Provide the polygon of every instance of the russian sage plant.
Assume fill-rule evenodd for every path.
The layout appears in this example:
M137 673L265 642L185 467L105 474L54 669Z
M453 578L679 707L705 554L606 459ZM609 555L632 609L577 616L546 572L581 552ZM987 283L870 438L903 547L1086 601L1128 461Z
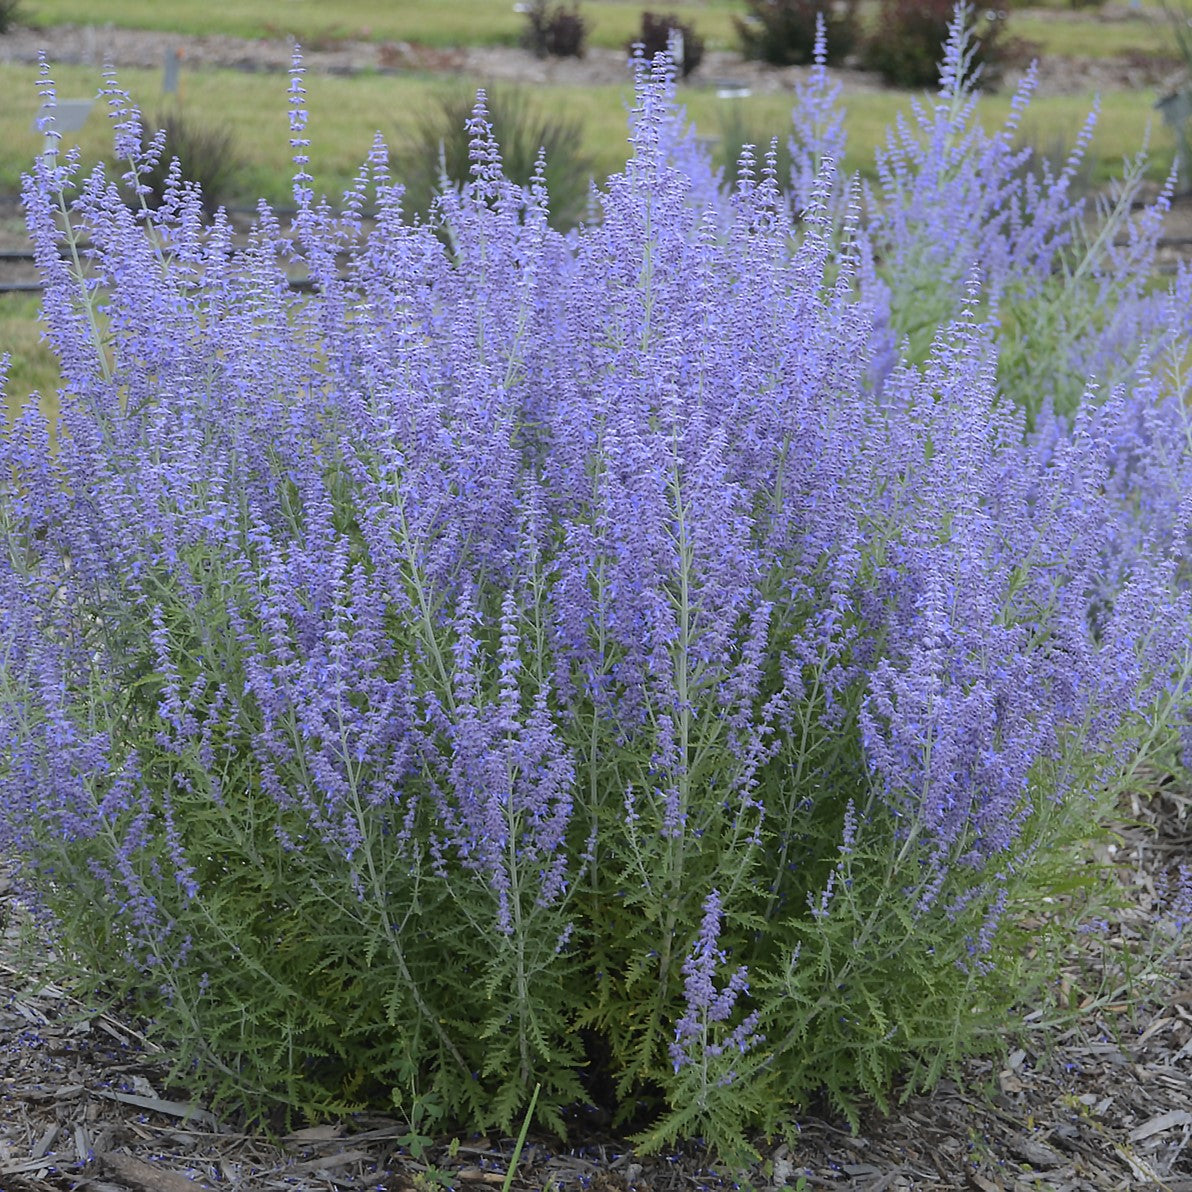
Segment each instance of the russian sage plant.
M878 189L868 196L870 246L877 264L866 290L894 344L905 337L904 352L921 362L940 324L953 316L963 301L973 269L980 272L985 317L998 338L1000 388L1026 411L1029 425L1045 409L1070 417L1084 398L1091 378L1105 392L1130 378L1150 337L1161 320L1162 293L1153 293L1151 266L1175 176L1149 206L1137 201L1146 158L1140 152L1114 193L1091 218L1071 189L1096 127L1097 109L1091 111L1058 175L1043 160L1035 169L1030 149L1013 146L1036 84L1035 68L1028 70L1015 93L1006 123L991 135L975 120L979 97L971 88L975 44L958 10L944 48L939 92L931 104L912 101L912 120L899 119L876 158ZM807 121L806 101L796 113L796 126ZM887 363L893 358L887 349L878 356Z
M1055 897L1050 956L1080 915L1073 885L1096 883L1085 845L1131 764L1170 743L1187 714L1189 673L1187 271L1166 297L1143 294L1149 232L1107 267L1137 282L1122 312L1072 331L1064 363L1090 365L1089 401L1024 403L1002 385L1006 296L1045 285L1074 220L1061 177L1011 184L1009 140L971 133L958 21L938 105L893 141L875 214L832 171L840 137L822 64L806 97L822 118L800 144L797 225L769 160L747 155L727 197L674 104L673 65L637 59L630 161L600 189L593 220L565 238L552 228L542 170L525 188L507 181L481 93L471 118L471 180L412 225L380 140L338 206L314 199L300 64L290 79L297 216L287 232L264 205L246 247L174 170L160 205L130 210L123 197L152 168L135 107L112 80L106 88L125 180L42 156L26 179L25 205L45 284L45 321L63 372L59 420L49 428L32 405L0 437L0 781L3 837L88 992L127 998L171 1049L190 1088L254 1114L318 1115L394 1105L422 1121L510 1128L539 1086L538 1120L561 1133L574 1106L602 1096L648 1147L698 1133L728 1157L822 1090L844 1108L929 1083L958 1055L999 1046L1015 1004L1055 975L1022 948L1024 914ZM1145 343L1096 394L1111 327L1130 325ZM930 278L931 324L909 327L907 291ZM1048 376L1056 361L1022 347L1017 376Z

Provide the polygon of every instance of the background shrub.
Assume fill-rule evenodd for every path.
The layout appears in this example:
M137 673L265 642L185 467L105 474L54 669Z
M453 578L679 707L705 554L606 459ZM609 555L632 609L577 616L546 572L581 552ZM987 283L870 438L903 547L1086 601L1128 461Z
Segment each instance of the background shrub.
M863 40L860 59L864 68L879 73L886 83L903 89L932 88L938 83L943 45L956 8L954 0L882 0L871 34ZM976 38L971 47L971 70L980 69L982 85L996 85L1009 49L1005 35L1006 15L1003 11L983 10L972 26Z
M518 87L490 86L484 92L485 113L499 143L503 172L508 179L525 187L534 178L540 150L545 154L545 180L550 196L550 218L554 227L566 230L582 220L587 210L592 179L591 160L583 148L583 125L577 118L555 111L545 113L529 91ZM396 173L406 189L406 212L426 216L445 182L459 189L471 176L470 146L474 136L472 117L477 95L465 86L441 92L435 106L420 118L413 134L398 149L395 156Z
M1099 184L1096 160L1086 153L1083 146L1075 143L1070 136L1048 131L1037 124L1030 123L1017 131L1014 144L1017 151L1026 150L1018 173L1024 180L1030 175L1045 172L1057 177L1067 173L1070 179L1067 189L1073 200L1090 201L1103 189Z
M776 155L776 178L781 189L788 190L793 158L785 137L779 135L778 130L767 123L750 118L741 105L730 104L723 106L719 113L719 136L717 141L715 160L727 186L735 189L740 179L743 154L748 145L754 149L746 158L747 167L755 174L765 167L765 158L773 145Z
M683 48L682 62L676 64L685 79L699 66L704 54L704 42L696 33L693 23L683 21L673 14L660 14L647 11L642 13L640 38L636 39L644 46L644 57L651 61L658 53L667 51L672 30L679 32L682 36Z
M553 4L548 0L531 0L525 14L526 28L523 37L523 45L539 57L583 57L587 32L587 23L580 13L577 3L565 4Z
M21 0L0 0L0 35L7 33L25 20L25 14Z
M747 15L743 18L734 18L744 56L781 66L810 64L814 59L818 17L825 21L827 62L836 62L848 56L856 44L858 32L856 0L844 0L843 4L821 0L746 0Z
M146 204L155 208L164 201L168 188L189 185L199 192L204 211L211 216L219 206L226 204L235 192L243 167L233 131L227 125L217 125L198 119L179 108L173 108L158 114L151 124L159 131L147 140L143 166L138 176Z
M1160 6L1187 70L1192 74L1192 5L1186 0L1160 0Z

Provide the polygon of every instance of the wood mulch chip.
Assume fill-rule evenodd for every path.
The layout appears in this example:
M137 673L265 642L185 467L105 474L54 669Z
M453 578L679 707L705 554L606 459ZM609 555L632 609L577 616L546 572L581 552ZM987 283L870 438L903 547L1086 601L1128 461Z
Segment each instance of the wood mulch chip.
M889 1114L869 1113L858 1135L830 1116L800 1116L795 1137L766 1147L748 1182L755 1191L791 1187L869 1190L970 1189L986 1192L1155 1189L1159 1192L1192 1192L1192 932L1172 941L1168 956L1127 990L1120 977L1125 952L1155 937L1158 912L1192 840L1190 792L1168 783L1126 802L1116 845L1107 849L1128 900L1104 930L1083 938L1056 995L1084 1006L1054 1027L1054 1007L1028 1013L1021 1038L1002 1061L972 1061L928 1095L913 1096ZM408 1132L403 1122L371 1116L300 1130L277 1141L233 1129L165 1083L165 1068L151 1043L127 1021L85 1008L64 989L37 979L17 941L28 915L0 870L0 1192L170 1192L373 1189L383 1192L429 1192L441 1186L471 1192L502 1187L514 1140L492 1136L433 1146L415 1158L399 1142ZM627 1145L590 1131L567 1148L531 1137L511 1184L516 1191L584 1189L594 1192L694 1192L735 1187L695 1145L660 1156L636 1156Z

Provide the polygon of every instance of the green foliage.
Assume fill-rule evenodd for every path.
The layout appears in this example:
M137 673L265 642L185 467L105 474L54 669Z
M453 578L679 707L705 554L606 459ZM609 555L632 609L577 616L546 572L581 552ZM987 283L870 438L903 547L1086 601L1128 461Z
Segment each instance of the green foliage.
M1016 151L1029 150L1030 154L1018 176L1024 177L1027 171L1037 172L1044 167L1054 176L1059 175L1070 161L1068 191L1075 199L1092 200L1100 189L1097 174L1099 162L1089 151L1083 151L1076 159L1073 155L1074 146L1071 138L1051 130L1042 122L1030 121L1017 131L1014 142Z
M1187 0L1160 0L1161 9L1187 69L1192 72L1192 7Z
M1099 889L1101 873L1088 859L1087 842L1098 834L1097 817L1115 798L1112 790L1098 801L1057 806L1046 796L1054 776L1041 769L1031 789L1031 812L1017 857L976 890L955 871L927 914L920 901L932 870L930 848L914 827L905 839L871 794L855 813L860 827L851 846L841 846L845 791L863 792L866 784L850 747L809 739L809 754L798 761L807 774L807 790L783 795L792 809L816 799L817 814L779 856L806 879L780 901L768 898L760 874L771 870L780 831L768 839L767 860L743 873L739 885L757 892L731 919L734 959L747 956L764 1045L745 1055L727 1048L717 1060L672 1072L657 1024L674 1018L679 955L665 953L648 969L636 960L653 924L673 910L676 924L693 913L678 887L632 898L626 888L611 937L626 945L599 962L608 969L599 1010L590 1016L613 1039L624 1095L666 1083L668 1104L636 1138L643 1150L654 1151L696 1134L715 1139L718 1152L729 1165L748 1165L759 1157L740 1124L748 1121L760 1133L775 1133L788 1109L824 1095L857 1129L866 1103L889 1111L896 1081L902 1099L932 1087L958 1060L1007 1046L1013 1011L1041 994L1052 970L1038 959L1044 951L1057 962L1076 919L1057 917L1041 932L1035 915L1041 902L1078 904ZM692 860L700 872L729 865L725 859L741 845L727 832ZM1003 899L1005 906L989 956L974 955L974 943ZM643 867L663 862L648 825L628 851L642 855ZM837 782L853 770L832 793L817 786L815 775L831 773ZM964 905L956 915L943 913L954 898ZM728 1025L708 1041L724 1041Z
M21 24L28 18L23 8L22 0L0 0L0 35L6 34L19 24Z
M1047 974L1024 958L1041 937L1018 926L1041 902L1097 885L1096 869L1072 865L1100 812L1091 802L1051 803L1049 775L1038 773L1019 860L974 896L959 866L927 914L915 909L931 867L928 847L890 821L865 778L852 704L830 733L814 700L803 712L802 747L765 767L759 797L775 814L755 842L751 814L698 796L740 764L727 752L716 717L699 717L684 794L694 832L669 839L655 804L627 815L619 793L648 783L652 740L618 741L594 710L573 738L588 745L578 778L600 841L570 906L543 915L524 939L497 936L483 924L484 890L403 859L383 818L357 807L361 845L350 861L312 835L302 808L280 809L244 749L248 709L229 717L212 697L202 706L213 748L177 755L161 747L156 709L162 688L135 617L114 624L109 612L103 633L117 637L128 667L92 691L92 714L121 734L161 795L153 815L170 814L204 897L191 900L172 883L154 883L170 925L152 956L114 964L126 949L110 888L97 876L118 848L121 822L98 840L64 839L47 826L33 879L59 925L82 996L151 1010L155 1037L171 1045L176 1077L203 1084L214 1107L248 1106L249 1118L286 1127L311 1117L351 1113L385 1100L408 1120L411 1147L454 1120L509 1129L535 1112L543 1126L565 1133L560 1107L591 1098L594 1078L611 1080L625 1120L647 1116L636 1141L647 1152L698 1132L732 1165L756 1157L741 1123L777 1130L784 1112L823 1092L855 1123L865 1097L886 1108L896 1076L905 1094L930 1086L956 1059L1004 1045L1006 1020ZM748 961L764 1044L674 1071L667 1049L684 1002L682 968L699 923L699 893L712 885L734 893L724 932L735 960ZM188 547L185 569L199 596L160 586L165 629L179 656L207 657L233 687L244 683L237 633L227 616L227 594L237 581L200 542ZM992 905L1004 895L1008 907L989 958L972 960L972 943ZM165 838L135 861L145 879L173 863ZM451 629L424 623L430 655L452 651ZM567 914L576 918L576 952L558 952L557 935ZM605 1055L581 1054L579 1040L590 1028L608 1042ZM849 849L840 848L842 826L854 802L859 829ZM114 777L96 773L89 780L100 807ZM724 1043L737 1019L718 1025L706 1041ZM964 894L964 911L951 917L941 909ZM793 874L780 893L764 875Z
M828 63L838 62L852 52L858 35L857 8L856 0L847 0L841 5L815 0L746 0L747 13L744 18L734 18L744 57L780 66L809 64L813 61L818 17L825 19Z
M583 145L583 125L575 116L556 110L546 111L526 88L495 86L486 89L487 114L501 148L504 175L524 187L535 177L540 151L544 159L552 225L562 230L576 226L586 215L592 179L592 162ZM396 175L406 188L406 213L426 216L445 183L458 188L468 180L470 135L466 126L475 105L476 91L465 86L441 90L419 121L413 133L394 149Z
M905 1091L929 1086L955 1059L1001 1045L1007 1013L1043 974L1025 964L1020 919L1048 897L1096 879L1092 869L1073 871L1070 850L1087 838L1099 809L1078 799L1057 807L1046 796L1050 776L1038 774L1020 860L951 917L941 909L970 886L959 866L927 914L915 909L931 867L926 846L896 830L865 779L852 704L830 733L815 700L802 712L802 746L765 766L759 796L773 814L756 838L756 812L701 798L697 792L724 782L736 765L715 716L695 717L683 797L693 832L668 838L658 805L646 801L627 816L620 793L647 787L653 741L618 741L594 710L573 738L588 745L576 786L592 800L577 830L597 824L599 843L569 905L546 912L526 902L524 935L505 938L485 927L482 906L491 894L456 871L448 883L429 859L412 869L383 818L357 805L360 846L349 860L311 834L303 809L278 807L243 747L251 707L229 715L213 694L201 705L209 743L177 754L161 747L157 709L162 687L135 616L114 621L109 610L102 631L128 669L97 681L89 704L97 721L118 732L158 793L154 816L169 815L204 896L191 900L173 882L153 884L170 925L149 955L114 963L128 948L103 873L127 824L114 820L98 839L65 839L48 824L32 877L67 941L81 994L150 1010L156 1037L169 1043L178 1079L201 1080L214 1107L247 1105L250 1118L287 1126L307 1117L346 1114L385 1100L408 1120L411 1146L452 1120L512 1129L540 1084L539 1123L564 1133L560 1107L590 1098L594 1076L612 1081L625 1118L647 1112L638 1142L647 1151L699 1132L732 1164L753 1158L742 1122L776 1130L786 1109L824 1091L855 1122L862 1097L887 1105L895 1076L906 1075ZM700 893L712 886L732 893L723 939L749 971L764 1044L673 1070L668 1048L684 999L682 968L698 928ZM175 656L197 660L181 677L183 689L196 677L201 654L236 688L244 684L242 645L227 613L228 593L238 582L200 540L185 549L189 594L149 576ZM989 962L969 957L990 906L1003 894L1009 901ZM165 836L134 861L145 880L173 864ZM580 1083L581 1031L596 1030L609 1047ZM425 622L429 655L452 651L451 630ZM576 919L576 947L559 953L558 935L567 916ZM96 807L103 805L115 775L89 776ZM840 848L842 825L855 805L858 828L850 848ZM706 1042L727 1041L735 1019L713 1026ZM790 874L781 891L763 875ZM926 1057L906 1074L907 1058Z
M151 1008L155 1035L172 1047L173 1075L181 1080L198 1070L214 1108L245 1108L250 1120L289 1127L302 1120L349 1113L387 1102L408 1120L412 1145L450 1116L512 1129L537 1080L549 1100L538 1121L563 1131L557 1106L581 1099L576 1046L545 1043L565 1038L569 962L556 958L557 914L515 939L494 934L477 920L477 897L435 878L430 866L412 871L383 820L357 805L362 844L352 862L311 836L303 808L282 809L262 787L262 774L245 759L243 713L228 715L214 698L201 709L209 729L210 754L195 743L181 756L161 747L155 714L162 687L135 616L120 624L108 619L104 632L127 660L127 670L94 687L92 705L134 752L160 800L148 813L171 818L204 897L194 900L172 881L155 895L170 924L148 953L130 954L110 885L95 875L104 857L110 862L132 813L113 818L103 837L43 844L34 880L71 947L70 966L80 992L97 1001ZM231 685L244 684L243 656L219 593L235 580L223 572L216 554L196 543L185 562L202 595L188 600L171 584L154 592L165 609L163 629L181 656L214 660ZM133 861L144 880L172 865L170 847L163 840ZM90 780L96 806L102 806L114 777L97 773ZM82 866L66 887L55 878ZM510 997L531 982L534 996ZM535 907L525 907L526 924L535 920ZM550 966L551 979L534 979Z
M738 180L742 153L746 146L754 146L755 163L763 162L766 154L772 147L776 153L776 176L779 187L785 190L791 177L792 161L788 137L770 123L751 118L746 109L739 103L722 105L719 114L719 136L716 144L715 165L722 170L725 186L735 186Z
M1151 285L1145 275L1137 272L1117 281L1112 301L1106 292L1104 267L1116 241L1129 241L1137 235L1138 222L1155 219L1156 211L1143 205L1140 196L1145 161L1138 157L1108 197L1102 198L1100 217L1090 232L1077 227L1061 259L1062 267L1041 285L1010 284L1000 304L1001 336L998 368L1002 391L1025 411L1028 426L1033 426L1045 402L1069 418L1090 395L1088 361L1080 354L1079 345L1094 336L1105 337L1116 325L1123 311L1135 310ZM1157 359L1180 345L1157 341L1147 344L1137 340L1128 322L1117 331L1118 350L1096 360L1096 390L1106 396L1136 368L1143 351ZM1047 376L1039 376L1039 353L1049 362Z
M508 1192L512 1184L517 1165L521 1155L541 1089L541 1084L536 1084L521 1125L502 1185L502 1192Z

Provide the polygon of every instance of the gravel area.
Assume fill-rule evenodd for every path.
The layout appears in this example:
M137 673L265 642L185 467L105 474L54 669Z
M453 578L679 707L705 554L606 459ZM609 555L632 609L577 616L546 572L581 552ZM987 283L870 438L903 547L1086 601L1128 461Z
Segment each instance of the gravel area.
M503 82L615 85L627 80L626 56L622 51L593 48L581 59L537 59L527 51L512 47L481 47L436 49L408 42L336 39L302 48L308 71L349 75L363 71L459 74ZM168 52L181 49L187 69L219 68L249 71L286 71L290 65L293 39L248 40L221 35L189 36L94 25L15 30L0 39L0 62L34 63L43 49L57 63L153 68L162 66ZM1039 95L1056 95L1143 88L1162 89L1171 78L1176 64L1171 60L1126 56L1118 58L1048 58L1040 63ZM805 67L776 68L742 59L736 52L712 50L687 83L694 87L711 87L730 79L760 93L786 93L808 72ZM833 72L848 91L885 89L875 75L846 67ZM1038 10L1049 19L1064 21L1070 14L1055 10ZM1005 86L1012 86L1022 72L1008 70ZM1114 20L1115 10L1110 6L1101 15Z

